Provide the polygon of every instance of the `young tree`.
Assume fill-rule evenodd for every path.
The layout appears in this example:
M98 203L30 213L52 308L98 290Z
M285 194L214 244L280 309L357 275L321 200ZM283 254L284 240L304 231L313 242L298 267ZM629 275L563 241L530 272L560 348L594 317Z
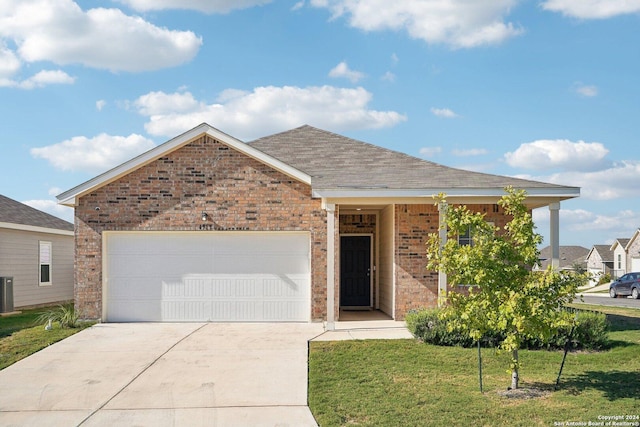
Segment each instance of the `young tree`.
M449 285L469 285L468 295L452 292L447 294L447 304L442 314L449 318L452 327L468 332L473 339L479 340L488 332L496 332L505 337L499 348L511 354L511 389L517 389L519 384L519 362L518 351L525 338L537 337L543 339L550 337L562 326L570 325L574 316L562 309L565 304L572 302L584 277L572 272L561 272L549 267L546 271L534 272L531 268L538 262L539 252L537 248L542 241L542 236L536 233L532 218L524 202L527 192L507 187L504 195L498 203L511 219L502 230L485 220L483 213L472 212L465 206L450 206L446 208L444 226L447 236L446 243L442 243L439 233L430 234L427 243L428 269L446 273ZM460 244L457 237L469 233L471 244ZM436 201L446 207L446 195L440 194Z

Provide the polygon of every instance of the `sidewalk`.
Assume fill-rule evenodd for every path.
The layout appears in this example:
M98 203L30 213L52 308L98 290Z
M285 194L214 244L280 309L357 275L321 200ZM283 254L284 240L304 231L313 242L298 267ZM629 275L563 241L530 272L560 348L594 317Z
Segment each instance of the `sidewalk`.
M413 335L407 330L405 321L381 320L368 320L366 321L343 321L335 323L335 330L326 330L326 324L324 333L312 339L311 341L335 341L354 340L377 339L414 339Z

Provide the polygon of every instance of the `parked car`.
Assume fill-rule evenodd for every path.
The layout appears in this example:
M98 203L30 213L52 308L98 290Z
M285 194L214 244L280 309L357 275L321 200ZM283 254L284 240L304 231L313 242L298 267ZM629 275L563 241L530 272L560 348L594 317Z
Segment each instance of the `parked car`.
M627 296L631 295L635 299L640 299L640 272L631 272L633 273L628 273L622 276L610 284L609 291L611 298L615 298L619 296Z

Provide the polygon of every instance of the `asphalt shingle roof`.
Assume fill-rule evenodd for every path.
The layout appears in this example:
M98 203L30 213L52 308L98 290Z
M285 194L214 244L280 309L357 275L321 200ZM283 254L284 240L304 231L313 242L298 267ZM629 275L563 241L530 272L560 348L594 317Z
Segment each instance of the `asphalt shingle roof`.
M559 246L559 256L560 268L569 268L575 265L586 266L586 258L590 251L589 249L581 246ZM541 269L545 269L551 264L551 247L548 246L540 250L540 265Z
M595 250L599 253L603 262L613 262L614 260L614 252L610 250L612 249L610 245L594 245L593 248Z
M434 188L457 188L464 189L491 188L502 189L508 186L519 188L568 188L563 186L515 178L468 171L449 167L319 129L306 125L291 130L258 139L247 144L311 176L313 189L360 188L417 189Z
M4 196L0 194L0 222L40 227L70 231L74 230L73 224L59 218Z

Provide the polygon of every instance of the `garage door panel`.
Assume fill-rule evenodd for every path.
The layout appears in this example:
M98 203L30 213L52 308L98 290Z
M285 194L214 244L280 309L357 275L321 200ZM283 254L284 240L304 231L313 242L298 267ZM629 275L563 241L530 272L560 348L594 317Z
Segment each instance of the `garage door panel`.
M243 233L239 234L127 233L108 233L107 240L106 321L308 321L310 316L310 282L309 235L305 233Z

